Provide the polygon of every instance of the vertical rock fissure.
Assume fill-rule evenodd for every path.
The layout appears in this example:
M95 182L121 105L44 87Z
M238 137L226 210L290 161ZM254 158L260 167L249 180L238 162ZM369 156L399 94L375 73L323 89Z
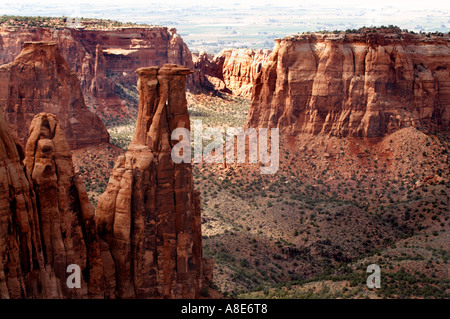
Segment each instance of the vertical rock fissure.
M448 55L449 49L444 39L429 42L423 35L413 35L401 32L401 37L381 34L362 33L337 35L330 34L303 34L275 40L274 50L267 63L262 66L261 75L255 79L252 103L248 113L246 127L279 127L283 133L294 135L301 133L328 134L335 136L381 137L402 128L411 126L431 129L435 127L445 130L449 129L449 117L446 88L449 82L448 73L439 71L448 68ZM420 48L425 42L432 54L425 54ZM291 111L298 108L301 112Z
M69 146L55 116L51 114L41 113L35 116L31 123L30 134L23 161L16 144L10 136L2 112L0 112L0 147L6 143L12 154L0 154L0 172L7 172L0 175L0 186L9 185L11 192L0 192L0 214L8 216L6 226L0 218L0 229L5 231L0 239L0 256L8 256L0 260L0 297L21 298L74 298L103 297L103 288L100 283L103 276L101 260L94 257L100 253L86 254L94 251L98 242L94 225L82 224L80 217L89 218L86 209L90 210L92 218L94 210L84 189L77 189L74 185L74 171ZM84 276L81 281L81 289L69 289L66 285L66 265L74 263L79 265ZM88 232L93 235L92 240L86 240ZM3 238L6 238L7 245L3 245ZM96 292L91 296L90 291Z

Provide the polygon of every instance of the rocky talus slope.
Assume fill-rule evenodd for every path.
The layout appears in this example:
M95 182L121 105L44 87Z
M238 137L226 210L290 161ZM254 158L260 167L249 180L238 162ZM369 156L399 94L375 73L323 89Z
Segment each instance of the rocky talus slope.
M68 143L71 149L76 149L109 141L109 135L102 121L86 107L83 94L76 74L72 72L68 64L61 55L58 45L54 42L26 42L20 54L10 63L0 66L0 104L4 109L6 120L17 134L23 146L29 136L28 128L35 115L41 112L46 112L54 114L58 117Z
M171 151L175 144L170 137L175 128L189 128L189 117L184 89L189 69L172 64L168 64L161 68L155 67L137 69L139 78L138 85L140 97L137 127L133 140L126 153L117 160L105 192L99 199L96 218L106 277L106 296L116 295L120 298L192 298L199 297L201 289L212 279L212 261L202 257L201 217L199 193L194 190L191 163L175 164L171 158Z
M253 98L246 125L254 127L280 127L286 134L311 133L316 134L323 133L339 136L378 137L408 126L433 128L448 130L450 126L450 52L448 36L430 36L413 34L399 31L385 32L362 31L357 33L323 34L302 34L276 40L274 51L257 76L254 84Z

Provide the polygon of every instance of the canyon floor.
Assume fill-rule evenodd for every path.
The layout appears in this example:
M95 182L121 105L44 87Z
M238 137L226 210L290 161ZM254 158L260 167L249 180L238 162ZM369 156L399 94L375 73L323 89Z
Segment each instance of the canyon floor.
M201 192L201 198L204 256L215 259L214 281L211 286L231 297L244 298L342 298L449 297L450 283L448 271L450 224L449 204L450 176L448 158L450 147L450 138L447 134L423 132L413 128L406 128L380 139L360 139L302 135L281 140L279 171L273 175L260 175L259 164L193 164L195 188ZM113 145L102 145L73 152L75 164L83 177L91 200L96 204L99 196L105 190L111 170L118 155L125 151L134 132L134 119L128 123L108 126ZM192 120L202 120L204 127L243 127L250 103L248 99L229 96L192 95L188 93L188 106ZM366 287L367 266L374 263L381 267L381 288L374 290Z

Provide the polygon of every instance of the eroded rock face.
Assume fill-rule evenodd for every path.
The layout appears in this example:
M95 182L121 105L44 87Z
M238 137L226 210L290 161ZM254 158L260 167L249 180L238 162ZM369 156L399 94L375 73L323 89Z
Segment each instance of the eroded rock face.
M271 51L267 50L237 49L225 49L213 57L209 57L204 51L200 52L194 59L195 70L199 70L203 76L200 81L200 86L208 90L215 90L249 98L251 97L253 82L256 76L260 71L263 63L267 61Z
M98 44L97 44L95 52L94 75L91 84L90 91L94 96L103 98L107 98L107 92L113 90L111 87L111 83L107 80L106 75L106 61L103 52L102 47Z
M103 270L95 223L95 210L89 200L82 180L75 174L70 150L63 131L56 117L52 114L40 113L33 120L30 126L30 135L26 146L24 163L33 183L39 215L41 237L45 269L51 267L57 282L56 290L51 291L51 297L79 298L84 297L102 297L104 288L103 277ZM81 289L68 289L66 283L67 274L66 267L71 264L75 264L81 267L83 275L82 279L84 283Z
M109 135L104 125L98 117L87 109L81 89L77 78L61 55L58 45L54 42L26 42L21 53L11 63L0 66L0 104L4 106L5 117L8 123L18 134L20 141L24 146L28 136L28 128L35 115L41 112L47 112L57 115L70 148L75 149L110 141Z
M15 143L2 114L0 114L0 217L0 298L103 298L104 283L103 269L94 218L94 208L89 200L83 183L74 172L69 145L66 141L64 133L54 115L42 113L33 118L30 128L30 137L27 143L24 159L19 144ZM81 267L81 289L68 288L66 282L68 275L67 268L71 263ZM22 160L26 163L23 167Z
M83 46L85 51L91 53L83 59L88 60L86 67L78 60L73 60L73 63L68 62L77 73L81 82L86 78L86 85L90 86L94 78L96 60L98 55L103 55L103 62L105 71L110 74L110 78L105 81L115 81L135 85L137 78L135 71L138 68L153 65L161 66L166 63L172 63L185 65L189 68L193 68L192 56L187 46L174 28L169 29L165 27L137 27L133 28L119 28L111 30L68 29L74 42ZM76 53L69 50L66 53L64 41L59 42L64 56ZM187 81L187 87L191 89L196 85L195 78L189 77ZM111 89L109 87L105 95L110 96L114 95L114 84ZM100 51L97 46L101 47Z
M226 86L223 77L222 70L223 64L223 60L215 60L215 57L207 54L205 51L201 51L197 54L193 54L194 67L193 71L193 75L199 75L199 82L198 80L199 91L213 92L216 91L226 93L232 93Z
M133 140L126 154L120 157L116 163L106 191L99 200L96 215L107 285L107 297L132 298L197 298L202 287L212 280L212 261L202 259L200 202L199 193L193 189L192 169L190 163L175 164L171 158L171 150L175 143L171 139L171 132L176 128L189 128L189 117L184 89L189 69L172 64L167 64L162 68L154 67L138 69L140 99L137 127Z
M303 35L289 37L276 41L274 51L256 78L254 87L252 104L247 118L247 126L256 127L278 127L287 134L295 134L305 132L316 134L322 133L343 136L379 137L403 127L414 126L428 126L448 130L450 121L450 52L448 37L428 37L401 32L382 34L378 33Z
M191 54L187 46L174 28L158 27L119 28L110 30L80 29L64 28L60 29L42 28L0 28L0 64L11 62L21 51L23 43L29 41L53 41L58 43L62 55L77 75L84 94L92 98L92 103L101 108L106 102L112 110L120 107L120 97L115 91L115 82L127 85L135 85L137 78L135 72L136 68L154 65L161 66L165 63L174 63L184 65L190 69L194 68ZM194 91L197 87L201 74L194 74L187 78L187 88Z
M246 97L251 97L253 84L256 76L261 70L263 63L267 61L271 51L267 50L237 49L230 50L224 50L214 57L215 61L223 61L222 69L223 77L226 87L230 89L234 95Z
M0 298L23 298L29 293L33 295L39 295L39 291L35 290L42 274L43 257L40 242L39 223L34 194L30 178L22 164L23 152L21 147L11 134L2 112L0 112Z

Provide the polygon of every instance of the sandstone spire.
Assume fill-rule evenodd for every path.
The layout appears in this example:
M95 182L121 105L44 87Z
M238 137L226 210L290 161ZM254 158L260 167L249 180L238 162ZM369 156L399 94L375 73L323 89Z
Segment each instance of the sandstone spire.
M189 69L171 64L166 64L163 68L154 67L137 69L139 77L138 86L140 95L139 112L136 131L128 152L117 161L105 192L99 200L96 217L101 244L107 286L106 293L108 297L131 298L198 298L201 289L212 277L212 261L202 259L200 201L198 192L194 191L191 164L175 164L171 158L171 150L174 144L170 139L170 133L177 127L189 128L189 118L185 94L186 76L190 73Z
M86 297L103 297L103 271L94 218L95 210L89 200L82 180L75 174L70 149L63 131L56 117L51 114L41 113L36 115L31 124L25 152L25 164L27 171L31 177L36 196L36 202L39 208L39 216L41 237L44 259L44 267L56 277L56 282L49 297L79 298ZM66 284L67 275L66 268L72 264L79 265L84 275L82 279L83 283L81 289L69 289Z
M94 73L90 90L93 95L97 97L105 98L107 97L106 84L107 80L105 67L106 65L106 61L100 44L97 44L95 54Z
M2 109L0 107L0 298L25 298L28 293L38 296L39 292L35 288L41 274L43 260L39 238L39 222L33 189L29 177L22 164L23 156L21 148L12 136L4 118Z
M55 116L50 114L41 113L33 119L30 129L30 137L27 144L25 159L21 149L10 134L2 112L0 112L0 298L89 298L103 297L104 283L102 266L94 218L94 209L88 198L82 182L74 172L70 151L63 132ZM66 281L68 276L67 265L76 264L81 268L81 288L68 288ZM26 164L26 169L22 163L23 159Z

